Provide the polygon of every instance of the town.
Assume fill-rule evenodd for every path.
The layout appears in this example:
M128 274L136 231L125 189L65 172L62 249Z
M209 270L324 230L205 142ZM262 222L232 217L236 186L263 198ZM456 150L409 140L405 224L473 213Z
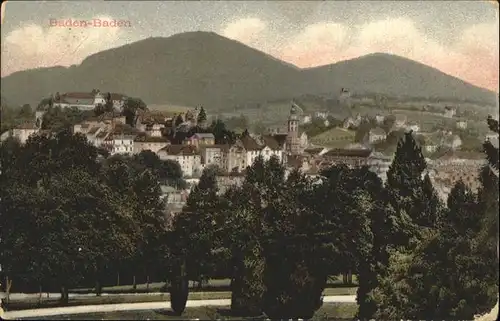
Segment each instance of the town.
M282 126L268 128L267 133L255 134L246 130L233 142L217 142L214 134L208 131L207 111L197 108L176 114L154 110L137 110L133 124L128 125L122 111L127 97L122 94L109 93L114 110L88 119L72 126L72 132L83 134L91 144L107 151L111 154L134 155L146 150L154 152L162 160L171 160L179 163L184 178L188 184L185 189L168 190L167 203L174 202L177 209L181 209L191 188L197 184L205 168L211 166L219 168L218 182L222 186L221 193L232 185L241 183L246 168L259 156L266 160L275 155L288 170L299 169L308 176L317 178L320 171L337 164L344 164L350 166L367 166L384 181L393 157L375 150L376 145L386 141L392 134L411 131L420 140L422 149L429 154L445 147L449 151L436 159L427 158L428 170L434 186L442 200L446 200L452 186L461 179L473 190L477 190L479 183L478 171L486 162L481 152L461 151L462 140L454 131L467 128L467 121L460 119L455 120L455 128L444 128L434 132L422 132L418 123L401 116L383 116L378 114L373 117L357 115L344 119L335 129L338 135L332 139L343 142L343 148L331 148L312 143L301 125L308 125L314 118L329 126L328 112L316 112L312 115L305 115L301 107L291 100L287 123ZM73 108L90 111L106 104L106 95L95 89L88 93L56 93L53 108ZM22 144L32 135L48 132L42 129L44 110L38 110L32 122L26 122L5 133L2 138L17 137ZM361 142L355 142L356 130L366 124L372 124ZM442 116L452 121L456 114L456 108L446 107ZM498 146L498 135L490 133L483 138ZM172 139L177 132L192 134L180 141ZM344 101L347 89L341 89Z
M2 4L2 76L0 100L0 318L8 320L312 320L497 320L499 299L499 146L498 3L489 1L357 1L202 1L88 2L12 1Z

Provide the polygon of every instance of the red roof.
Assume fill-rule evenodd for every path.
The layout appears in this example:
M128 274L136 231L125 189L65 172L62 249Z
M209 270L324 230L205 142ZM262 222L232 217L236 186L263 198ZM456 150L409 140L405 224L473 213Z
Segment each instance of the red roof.
M196 148L195 146L191 145L169 145L159 150L164 152L168 155L184 155L186 156L197 155Z

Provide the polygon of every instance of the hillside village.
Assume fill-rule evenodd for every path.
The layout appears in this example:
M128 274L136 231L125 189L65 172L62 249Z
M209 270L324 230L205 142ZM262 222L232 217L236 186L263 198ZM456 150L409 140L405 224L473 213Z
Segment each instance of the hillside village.
M408 120L405 115L368 117L359 115L345 118L339 126L329 125L329 112L317 112L307 115L293 100L290 105L288 119L283 126L269 128L265 134L255 134L246 130L232 143L217 143L213 132L193 132L193 129L207 127L206 114L200 122L200 109L196 108L177 114L137 110L134 127L127 125L125 117L120 114L127 96L119 94L103 94L96 89L89 93L68 93L55 95L54 105L62 108L75 107L81 110L92 110L108 100L112 101L114 111L90 118L73 126L73 132L83 134L91 144L107 151L110 155L121 154L133 155L148 150L156 153L161 160L170 160L178 162L189 187L185 190L165 186L164 191L169 203L176 203L179 211L189 192L190 187L196 184L204 169L209 166L216 166L220 172L218 179L222 191L232 184L238 184L244 175L246 167L251 165L259 155L266 160L275 155L288 169L298 168L309 176L317 177L320 170L335 164L346 164L350 166L366 165L384 180L392 160L391 154L376 151L377 144L384 144L393 134L412 131L419 140L424 152L429 155L444 147L448 152L437 158L427 158L430 176L440 196L445 199L454 183L461 179L475 190L478 185L477 171L484 163L483 155L460 150L462 142L459 136L448 129L432 132L422 132L418 122ZM17 137L23 144L31 135L47 131L41 129L45 111L38 109L34 121L23 124L3 135L2 139L11 136ZM326 128L333 127L325 133L309 138L303 128L313 121L321 121ZM193 133L180 141L170 139L176 132ZM443 117L453 119L457 109L450 107L445 109ZM463 128L467 126L463 120L456 120L456 128ZM364 136L356 139L357 133L364 125ZM498 142L498 138L490 135L484 138ZM327 135L326 139L318 139Z

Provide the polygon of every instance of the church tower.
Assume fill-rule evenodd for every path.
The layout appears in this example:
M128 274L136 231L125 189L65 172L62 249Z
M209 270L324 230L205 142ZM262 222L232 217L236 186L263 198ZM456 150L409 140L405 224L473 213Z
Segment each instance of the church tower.
M298 129L299 131L299 121L297 112L298 112L296 107L293 103L290 110L290 114L288 120L287 133L287 137L286 141L287 145L287 152L291 155L295 155L299 154L299 149L300 145L299 136Z

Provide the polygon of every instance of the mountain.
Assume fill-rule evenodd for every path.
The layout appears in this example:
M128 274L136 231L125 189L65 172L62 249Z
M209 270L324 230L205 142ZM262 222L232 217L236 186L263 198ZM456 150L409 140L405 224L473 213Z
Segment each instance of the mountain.
M413 97L437 99L466 100L495 104L497 98L495 93L486 89L475 86L455 77L446 74L436 69L409 59L394 55L382 53L375 53L329 65L306 69L303 70L303 75L317 92L331 92L338 93L343 87L360 94L367 93L378 93L394 97Z
M369 92L390 95L396 94L412 97L439 97L460 100L468 99L488 103L495 102L496 94L474 86L429 67L404 58L385 54L376 54L317 68L301 69L240 43L211 32L188 32L165 38L150 38L89 56L79 66L42 68L17 72L2 78L1 95L9 98L10 102L18 104L29 103L36 106L42 98L56 92L79 91L90 91L94 88L112 92L123 92L130 96L140 97L148 104L170 104L192 106L202 104L213 111L241 104L277 99L288 99L303 94L338 93L341 87L346 87L357 93Z

